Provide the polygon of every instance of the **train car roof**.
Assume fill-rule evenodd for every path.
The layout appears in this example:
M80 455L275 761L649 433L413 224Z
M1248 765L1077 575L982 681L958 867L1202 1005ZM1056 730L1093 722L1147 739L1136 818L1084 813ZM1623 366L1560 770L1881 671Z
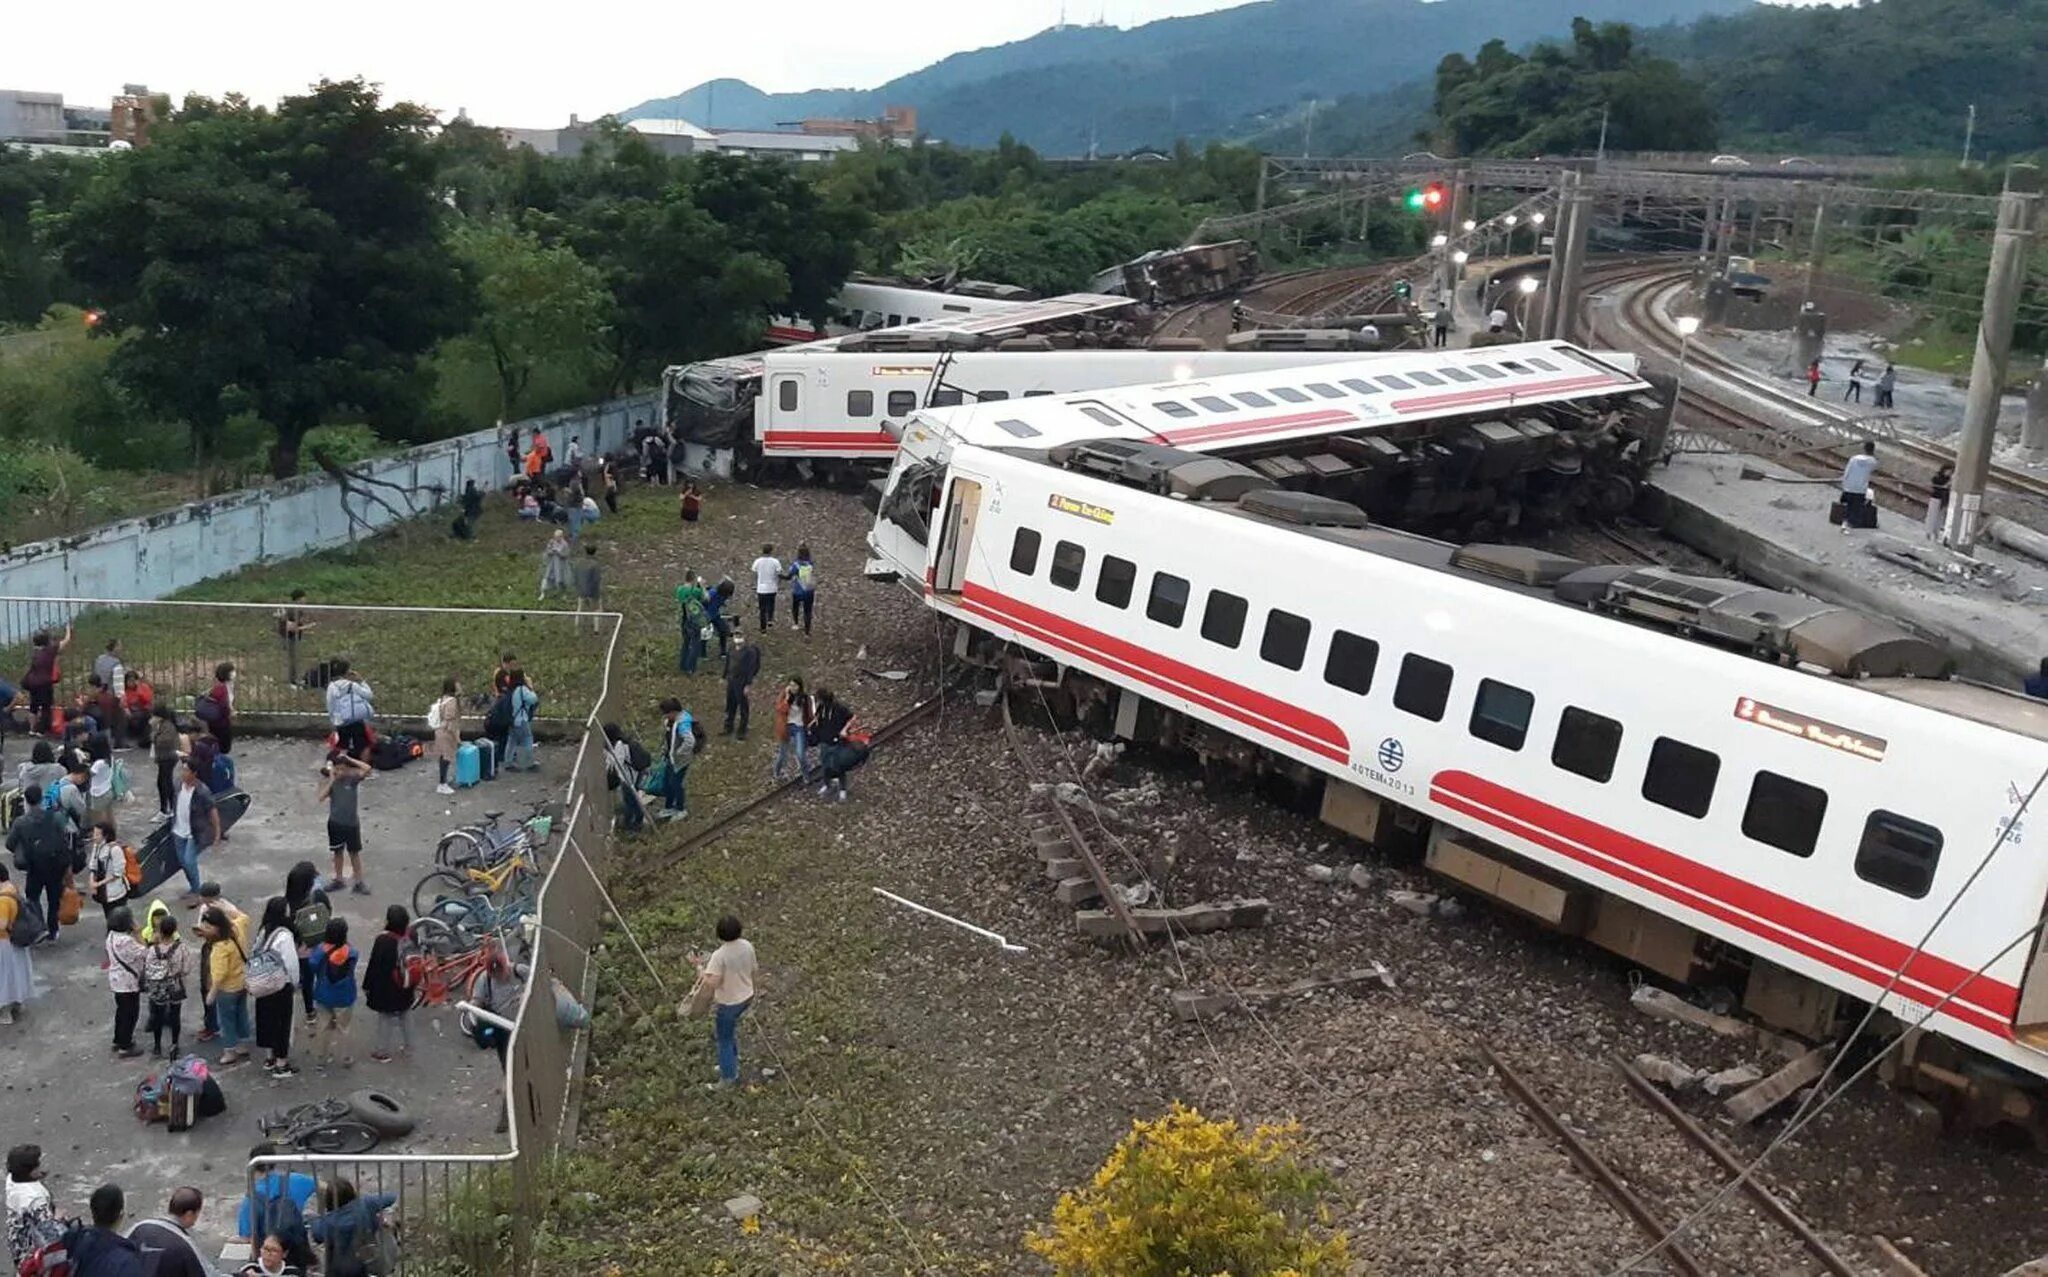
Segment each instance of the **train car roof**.
M1119 439L1199 451L1362 430L1379 431L1404 422L1643 391L1649 384L1593 353L1560 340L1463 349L1436 349L1363 354L1354 360L1020 400L928 410L910 419L910 428L921 424L969 446L1049 448L1091 439Z

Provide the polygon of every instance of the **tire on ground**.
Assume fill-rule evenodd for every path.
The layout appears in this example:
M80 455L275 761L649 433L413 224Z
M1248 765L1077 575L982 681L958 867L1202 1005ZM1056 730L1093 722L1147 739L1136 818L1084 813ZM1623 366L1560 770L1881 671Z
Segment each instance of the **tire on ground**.
M366 1088L352 1093L348 1098L352 1118L370 1127L387 1139L411 1133L416 1124L406 1107L388 1092L372 1088Z

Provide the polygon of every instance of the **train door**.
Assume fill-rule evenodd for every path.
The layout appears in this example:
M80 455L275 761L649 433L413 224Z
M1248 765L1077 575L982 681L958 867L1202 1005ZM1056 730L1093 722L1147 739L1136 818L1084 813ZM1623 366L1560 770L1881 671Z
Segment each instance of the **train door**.
M963 591L969 569L982 492L981 483L968 479L955 479L951 486L943 523L940 543L933 567L933 588L937 593L955 595Z
M774 377L770 393L763 398L769 409L756 420L759 440L765 447L771 435L799 429L801 425L799 414L802 400L802 377L797 374L779 374Z

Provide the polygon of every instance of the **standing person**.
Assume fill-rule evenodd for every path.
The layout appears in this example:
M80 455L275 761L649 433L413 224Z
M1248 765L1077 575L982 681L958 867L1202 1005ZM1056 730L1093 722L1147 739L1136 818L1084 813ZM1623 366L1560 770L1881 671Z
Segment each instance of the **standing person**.
M358 953L348 942L348 926L345 919L337 917L328 922L324 938L309 957L314 969L314 998L320 1025L317 1031L323 1070L335 1062L336 1045L347 1032L358 997L357 977ZM340 1062L345 1067L353 1064L353 1057L344 1050Z
M617 792L618 808L615 814L616 826L621 833L637 833L645 827L646 814L640 792L645 770L652 767L652 759L641 746L627 736L617 722L607 722L602 728L606 740L605 755L608 788Z
M188 758L182 770L180 786L173 800L172 839L187 880L188 894L183 901L189 907L198 903L202 883L198 868L201 854L219 841L221 834L220 818L210 790L202 780L194 761Z
M571 548L569 534L560 527L556 527L544 547L538 599L545 600L551 593L567 590L570 585L569 556Z
M32 635L28 666L20 681L21 688L28 693L28 708L31 718L31 731L45 736L54 734L54 712L56 691L61 679L59 658L74 636L68 624L61 638L53 637L46 629Z
M193 1235L203 1208L204 1194L197 1187L183 1186L173 1191L168 1200L165 1215L137 1222L126 1235L142 1250L151 1277L212 1277L213 1271L202 1254Z
M580 536L585 517L584 503L586 496L580 471L569 473L563 487L561 504L565 514L569 540L573 544L580 544Z
M590 613L592 634L598 633L601 627L599 615L602 610L602 572L598 557L598 547L593 543L584 546L585 559L577 574L577 592L575 629L580 632L582 616L586 611Z
M177 784L176 775L180 752L180 734L174 713L167 706L158 706L151 713L149 739L151 754L156 770L156 791L159 803L159 817L167 819L173 814L172 807Z
M236 669L232 663L224 662L215 667L215 684L195 702L195 713L219 743L221 754L231 754L234 730L233 689Z
M313 972L309 959L312 948L323 940L326 922L332 917L332 904L321 884L316 865L308 860L302 860L289 869L285 882L284 897L296 937L295 963L299 972L299 987L303 1001L306 1025L310 1032L315 1022L315 1005L313 999Z
M816 568L807 542L801 542L788 570L791 587L791 625L800 625L806 638L810 637L817 581Z
M38 1248L40 1235L57 1221L56 1209L41 1166L42 1149L37 1144L21 1144L8 1149L6 1195L7 1235L13 1268L17 1268Z
M657 432L648 431L639 435L638 448L643 481L649 483L665 483L664 469L666 456L666 449Z
M1886 409L1894 408L1894 393L1896 382L1895 365L1887 363L1883 372L1879 377L1875 385L1876 398L1874 406Z
M723 576L716 586L708 590L709 611L715 636L719 643L722 667L730 662L730 641L738 619L728 614L727 607L738 589L730 576Z
M33 970L29 947L12 943L13 928L19 924L23 897L19 887L14 884L5 865L0 863L0 1026L15 1024L24 1003L34 998Z
M461 514L473 527L480 519L483 509L483 495L475 479L467 479L459 499Z
M1853 400L1860 403L1862 398L1862 387L1861 376L1865 366L1865 360L1858 358L1853 361L1847 375L1847 383L1843 397L1844 403Z
M776 599L784 573L783 565L774 555L773 544L763 544L761 555L750 565L756 577L756 592L760 631L765 634L773 625Z
M206 997L215 1010L222 1049L219 1066L228 1067L247 1061L250 1052L241 1044L251 1037L246 979L248 929L246 916L233 919L219 906L204 908L198 927L200 936L211 942L208 949L209 976Z
M288 685L294 688L300 687L299 653L303 636L317 627L317 623L307 617L304 604L308 593L302 588L295 588L290 592L288 605L278 610L274 615L275 630L282 645Z
M1805 371L1805 377L1809 385L1809 397L1817 396L1818 385L1822 379L1821 362L1819 358L1815 358L1810 363Z
M565 454L565 466L571 473L571 477L580 479L584 460L584 454L579 435L571 435Z
M360 758L365 756L371 742L370 726L375 714L374 695L370 686L353 671L347 658L338 658L330 663L331 680L327 686L325 696L330 718L341 748L352 756Z
M665 809L662 819L669 820L687 818L687 777L697 749L698 741L693 721L678 699L672 697L663 699L659 706L664 717L663 758L664 765L662 793Z
M771 765L771 780L782 780L785 761L793 757L798 781L807 780L809 771L806 753L806 741L811 705L802 678L792 676L786 683L777 700L775 711L777 750Z
M693 480L686 480L679 496L680 519L686 525L698 523L701 513L703 495Z
M1509 315L1505 307L1498 304L1489 312L1487 322L1489 333L1503 333L1508 323Z
M676 590L680 631L678 663L679 671L686 675L694 673L704 653L707 636L712 630L709 614L709 597L695 570L686 570L684 583Z
M746 642L743 634L735 634L732 641L736 657L730 662L726 678L725 718L722 735L734 735L735 715L738 722L737 738L743 740L747 737L750 714L749 687L761 670L762 657L759 644Z
M508 484L517 482L522 475L522 460L517 429L515 427L505 431L504 446L508 464Z
M435 792L447 797L456 793L450 782L461 742L460 684L456 678L450 677L442 681L441 693L428 712L428 725L434 732L433 749L437 762L439 783Z
M619 510L618 502L619 484L616 464L609 456L601 462L600 475L600 482L604 504L611 514L616 515Z
M147 930L143 986L149 1005L148 1030L152 1039L152 1057L164 1058L164 1035L168 1031L171 1057L175 1058L179 1052L182 1024L182 1009L188 995L188 982L195 968L192 952L180 934L177 923L167 911L153 905L150 926Z
M1941 538L1946 507L1950 497L1954 469L1948 465L1941 465L1932 478L1930 495L1924 519L1924 528L1927 539L1938 542Z
M91 833L92 841L86 864L89 894L102 906L104 917L111 923L113 914L127 902L131 888L127 875L127 852L118 839L114 826L108 821L94 823Z
M371 891L364 879L362 859L363 843L359 806L360 786L373 770L369 764L347 754L340 754L331 759L316 794L316 801L327 802L327 838L333 861L333 872L328 884L330 891L348 887L357 895L370 895ZM344 854L356 874L352 885L344 872Z
M1436 309L1434 317L1434 347L1442 348L1447 346L1452 324L1452 309L1450 301L1446 299Z
M740 1071L737 1032L739 1021L753 1001L757 964L753 945L742 937L743 927L737 916L725 915L715 924L720 946L698 966L700 986L708 988L715 1008L714 1032L719 1080L714 1086L736 1086L740 1081Z
M44 791L41 786L31 786L23 792L24 813L13 822L6 835L5 848L14 854L16 863L26 871L26 898L42 907L48 940L58 939L60 905L65 879L70 870L70 836L58 811L43 807Z
M519 661L513 653L504 650L501 654L500 663L492 673L493 694L500 697L509 692L513 684L512 675L521 668Z
M1845 465L1840 484L1844 517L1841 528L1845 535L1856 523L1857 515L1861 508L1869 503L1869 489L1871 478L1878 465L1875 440L1866 440L1857 454L1851 457Z
M134 1035L139 1019L144 970L148 959L147 951L135 935L136 925L131 911L124 905L108 914L106 948L108 981L115 1003L112 1049L122 1059L137 1058L143 1053L135 1044Z
M70 1243L71 1277L144 1277L151 1272L138 1245L117 1231L126 1209L124 1196L117 1184L102 1184L92 1192L88 1205L93 1226L80 1231Z
M1232 333L1238 333L1243 331L1247 320L1247 310L1242 300L1232 301L1229 313Z
M94 824L104 824L111 829L115 823L115 809L118 798L115 783L115 761L109 757L95 757L89 765L86 795L88 818Z
M376 1018L374 1046L369 1058L379 1063L411 1058L413 1044L409 1016L414 999L400 955L411 920L403 905L388 905L383 929L373 942L363 972L363 1001Z
M510 703L510 728L503 762L507 770L539 771L533 730L533 720L539 700L537 693L529 686L523 669L514 668L510 673L510 685L506 693Z
M265 1053L264 1066L272 1078L289 1078L297 1074L290 1061L294 995L294 982L289 980L281 986L266 993L257 993L253 1000L254 1041ZM302 962L298 938L293 926L293 913L284 896L276 896L266 902L255 942L255 951L268 953L288 972L298 971Z
M94 659L93 673L103 686L111 691L116 698L120 697L124 689L125 669L120 639L111 637L106 643L102 653Z

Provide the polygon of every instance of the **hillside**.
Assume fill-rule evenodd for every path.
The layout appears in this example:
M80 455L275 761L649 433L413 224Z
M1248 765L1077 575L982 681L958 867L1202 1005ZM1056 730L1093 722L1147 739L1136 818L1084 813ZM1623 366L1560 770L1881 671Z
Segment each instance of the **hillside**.
M885 104L915 106L929 135L963 145L988 146L1006 132L1050 155L1123 151L1175 140L1244 136L1296 117L1305 98L1330 100L1428 78L1443 55L1497 36L1515 46L1566 33L1574 16L1652 26L1747 10L1752 0L1292 0L1264 0L1221 12L1163 20L1128 30L1105 27L1059 27L1007 45L961 53L872 89L769 94L734 80L718 80L623 111L625 118L680 116L713 127L763 127L815 115L877 116Z

